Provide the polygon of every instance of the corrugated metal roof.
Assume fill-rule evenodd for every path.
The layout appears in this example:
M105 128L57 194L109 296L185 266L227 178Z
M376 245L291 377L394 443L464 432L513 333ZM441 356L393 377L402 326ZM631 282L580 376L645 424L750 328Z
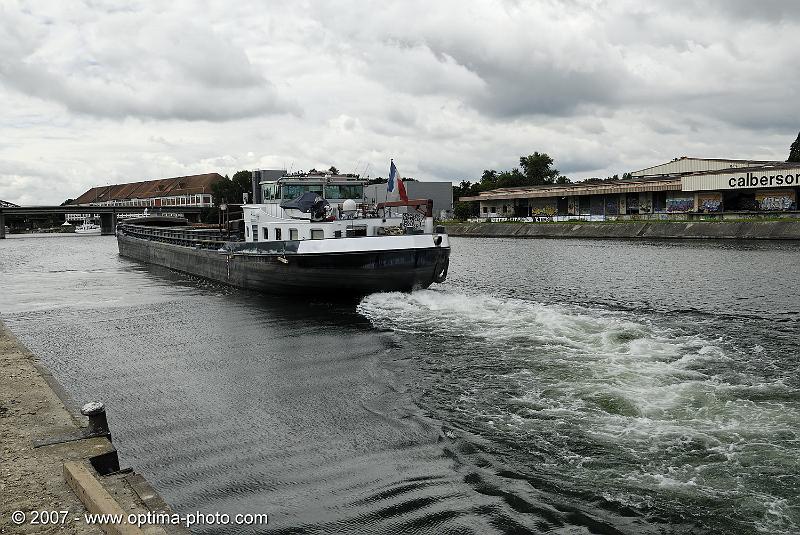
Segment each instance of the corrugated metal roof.
M70 204L86 204L116 200L140 199L158 197L165 197L205 193L211 194L211 185L224 178L218 173L209 173L204 174L169 178L97 187L89 189Z
M757 165L753 165L744 167L738 167L732 170L730 169L721 169L717 170L692 173L692 175L704 175L725 174L731 172L737 173L758 172L791 168L796 168L799 164L795 162L761 162Z
M504 188L483 192L477 196L459 198L460 201L476 201L514 199L552 197L557 197L571 195L587 195L660 191L681 190L681 184L680 177L665 179L621 180L612 182L590 183L592 184L581 183L562 185L553 185L513 188Z
M632 172L632 176L639 177L661 175L681 174L699 172L710 172L728 169L782 163L774 161L749 160L739 159L702 158L682 157L665 163L660 164Z

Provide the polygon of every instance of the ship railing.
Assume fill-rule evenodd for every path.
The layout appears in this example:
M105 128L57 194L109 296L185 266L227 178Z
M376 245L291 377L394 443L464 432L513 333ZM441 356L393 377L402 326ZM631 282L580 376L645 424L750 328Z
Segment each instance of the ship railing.
M379 203L375 206L378 211L385 211L386 208L391 207L414 207L416 211L425 217L433 217L433 199L409 199L411 200L391 201Z
M217 230L155 227L140 225L121 224L117 230L126 235L147 240L204 249L218 250L230 239L221 232Z

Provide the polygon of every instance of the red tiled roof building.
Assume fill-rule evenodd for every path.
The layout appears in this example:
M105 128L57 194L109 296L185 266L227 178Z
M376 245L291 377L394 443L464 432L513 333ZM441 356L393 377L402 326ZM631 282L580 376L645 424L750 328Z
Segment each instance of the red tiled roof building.
M205 174L168 178L130 183L95 187L90 189L70 203L76 205L106 205L151 207L174 206L212 206L212 185L223 178L219 173L209 173Z

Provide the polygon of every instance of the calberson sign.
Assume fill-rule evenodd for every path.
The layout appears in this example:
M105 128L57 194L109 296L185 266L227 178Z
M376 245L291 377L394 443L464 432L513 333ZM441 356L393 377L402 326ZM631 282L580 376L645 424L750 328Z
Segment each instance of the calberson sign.
M742 173L719 173L703 175L687 176L682 178L682 190L687 191L718 190L728 190L748 188L795 187L800 185L800 167L778 169L772 168Z
M756 187L764 187L797 185L800 181L800 175L791 173L783 174L760 175L748 172L745 176L732 177L728 179L728 184L731 189L735 188Z

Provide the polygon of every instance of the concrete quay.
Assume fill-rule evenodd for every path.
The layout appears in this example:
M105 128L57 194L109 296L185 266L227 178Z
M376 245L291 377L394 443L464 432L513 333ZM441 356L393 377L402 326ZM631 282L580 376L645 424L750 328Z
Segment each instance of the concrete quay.
M75 439L76 436L91 434L92 428L86 428L86 419L75 414L74 405L51 375L0 321L0 463L0 533L131 534L165 535L189 532L179 526L136 526L125 523L97 525L86 524L84 514L89 513L104 514L108 513L145 514L149 511L173 513L143 478L129 470L119 470L115 449L106 435ZM58 512L55 522L50 512L68 511L66 515ZM98 471L112 472L102 476Z
M619 239L746 239L769 240L800 240L800 221L793 220L775 221L651 221L595 222L522 223L512 222L495 223L471 222L446 224L448 235L455 237L499 237L544 238Z

